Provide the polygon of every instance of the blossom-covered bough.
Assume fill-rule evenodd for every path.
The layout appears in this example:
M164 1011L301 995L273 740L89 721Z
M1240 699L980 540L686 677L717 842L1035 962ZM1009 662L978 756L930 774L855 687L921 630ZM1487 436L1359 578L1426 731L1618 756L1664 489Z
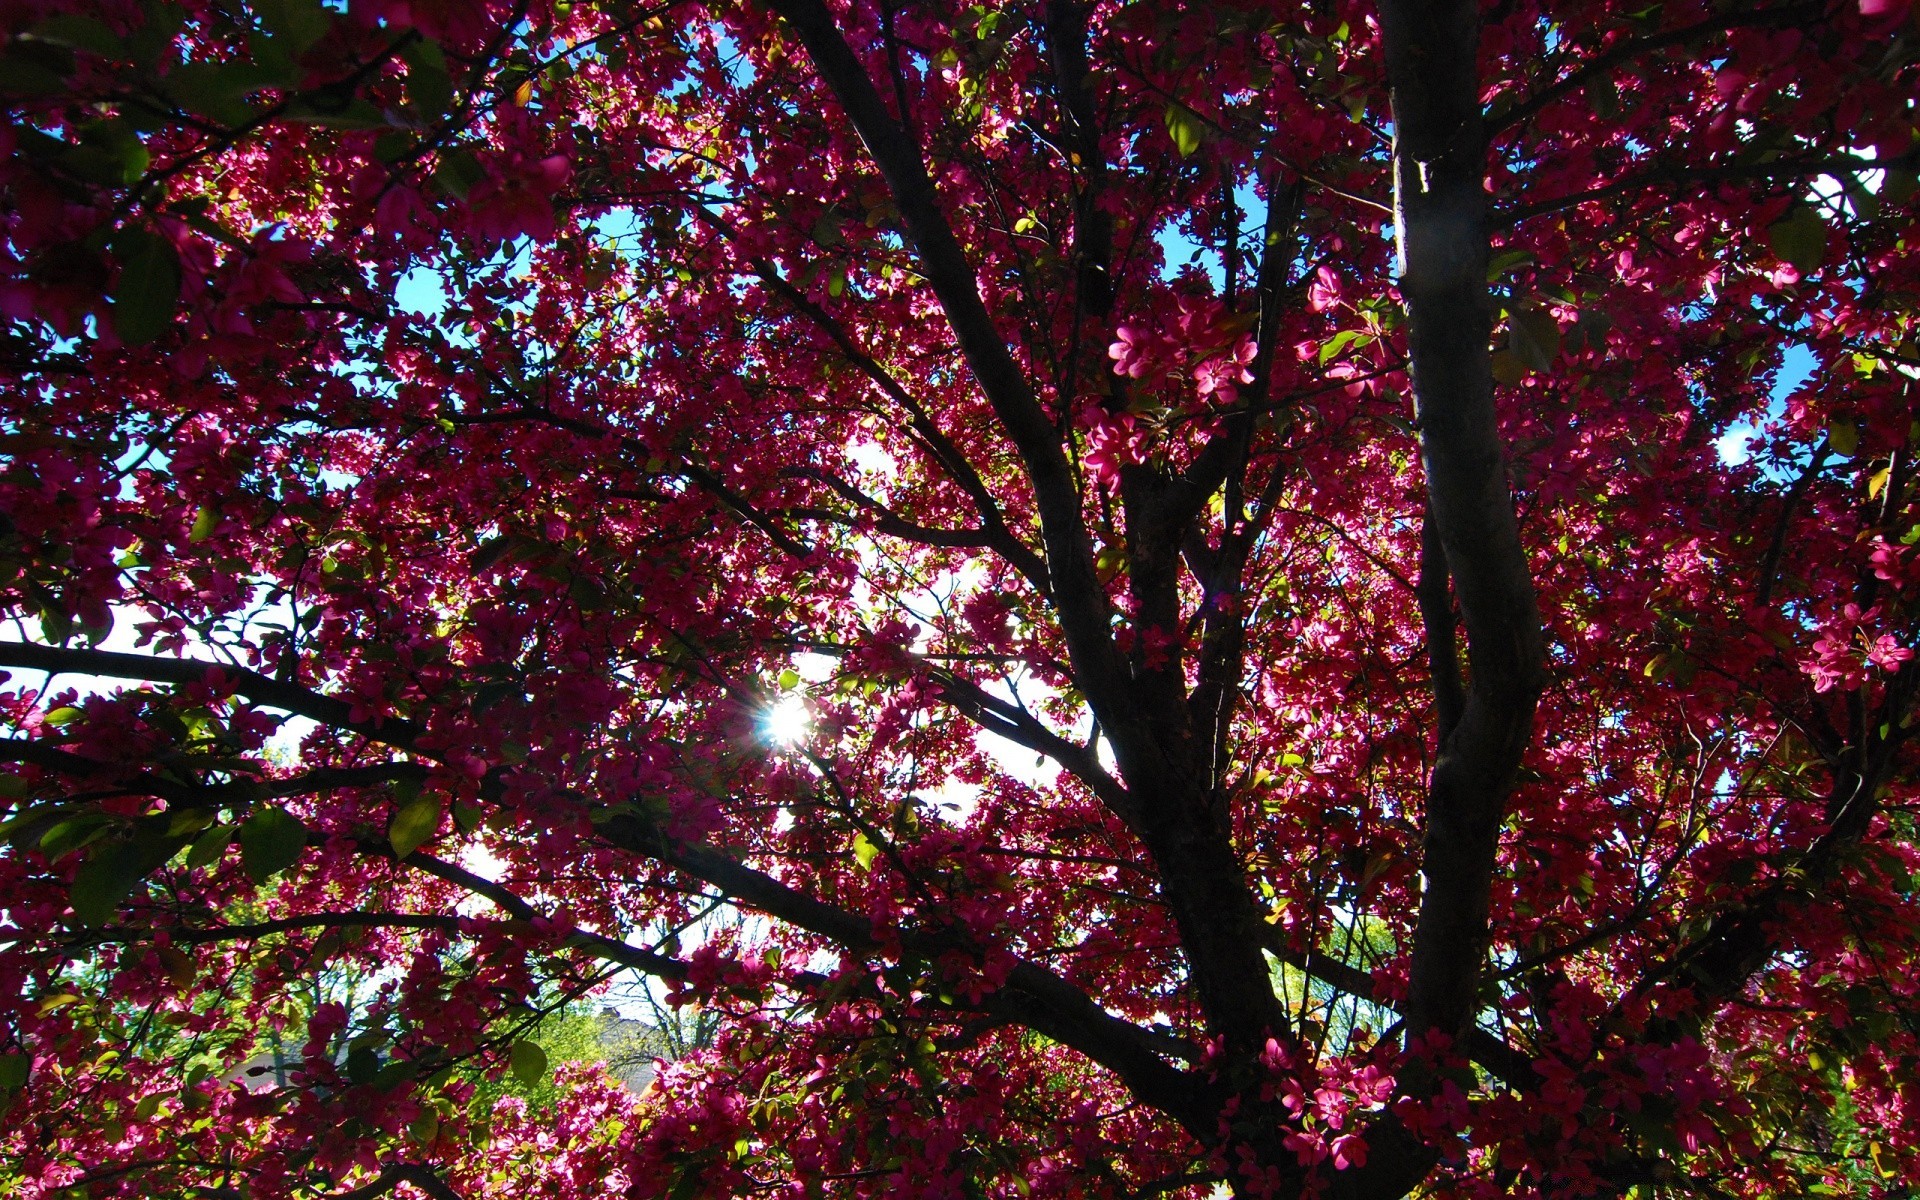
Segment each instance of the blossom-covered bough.
M0 580L0 721L0 1191L29 1197L1048 1196L1902 1195L1920 1169L1913 652L1920 601L1915 213L1920 27L1907 0L1333 0L1302 3L631 3L22 1L2 9ZM622 980L711 1028L637 1095L541 1047L553 1019Z

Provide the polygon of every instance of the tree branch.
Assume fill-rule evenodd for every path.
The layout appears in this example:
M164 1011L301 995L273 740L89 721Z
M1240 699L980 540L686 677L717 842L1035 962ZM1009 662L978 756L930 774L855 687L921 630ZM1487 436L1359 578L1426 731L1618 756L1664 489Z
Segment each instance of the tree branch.
M1502 111L1495 100L1495 114L1486 122L1489 137L1527 121L1550 104L1577 89L1596 76L1644 54L1682 44L1699 35L1719 33L1746 26L1797 24L1825 10L1825 4L1792 4L1744 13L1722 14L1680 28L1641 38L1625 38L1582 62L1561 78Z
M1048 0L1045 16L1046 40L1072 164L1076 166L1080 185L1075 189L1072 257L1077 270L1076 308L1095 317L1104 319L1111 310L1115 293L1111 276L1112 218L1101 206L1107 165L1087 79L1088 10L1076 0Z
M1831 452L1831 443L1824 437L1807 466L1789 489L1782 502L1782 506L1761 564L1757 592L1757 603L1761 608L1770 605L1779 570L1779 566L1792 520L1805 493L1823 469Z
M1280 961L1348 995L1354 996L1392 1012L1400 1012L1400 1008L1379 998L1373 976L1327 955L1302 953L1288 944L1283 930L1270 925L1266 948ZM1469 1058L1515 1088L1529 1087L1539 1081L1528 1056L1476 1025L1469 1028L1463 1040L1463 1046Z
M1423 513L1420 573L1416 589L1426 637L1430 679L1434 697L1437 730L1436 745L1443 746L1458 724L1464 705L1464 692L1459 669L1456 635L1457 626L1444 551L1437 526L1429 511Z
M1044 562L1014 539L1004 525L994 528L998 521L997 512L990 518L983 516L983 527L973 529L938 529L908 520L842 478L818 467L809 465L784 468L781 474L819 482L862 511L870 514L874 529L880 533L925 545L990 549L997 553L1031 582L1044 591L1046 583ZM852 525L851 519L840 514L819 514L824 518Z
M1010 1018L1069 1047L1116 1073L1135 1096L1173 1117L1198 1139L1212 1137L1212 1107L1204 1102L1199 1083L1164 1061L1159 1038L1109 1013L1064 979L1034 964L1016 959L1002 988L983 997L981 1011ZM597 829L614 845L644 855L708 883L741 904L833 941L849 952L868 958L879 957L882 948L868 919L801 892L715 848L674 839L638 817L622 814L600 824ZM906 929L897 933L902 949L909 955L931 960L952 952L978 953L978 948L950 933Z
M988 545L1044 592L1048 586L1045 563L1014 535L1006 525L998 503L971 463L924 409L886 368L859 346L841 322L783 277L770 261L756 260L753 265L760 280L827 335L844 357L908 414L910 425L957 485L973 499ZM703 207L695 207L694 214L732 240L734 231Z
M942 688L942 698L984 729L1053 760L1090 788L1105 805L1138 833L1140 825L1139 803L1099 763L1090 751L1054 733L1024 709L994 696L965 678L934 667L928 672Z
M1660 165L1610 183L1565 196L1506 209L1497 215L1496 227L1507 228L1539 216L1552 214L1589 202L1606 199L1632 190L1663 184L1681 186L1700 183L1757 180L1793 180L1827 175L1850 174L1896 168L1920 163L1920 148L1912 148L1888 159L1868 159L1846 154L1792 159L1778 159L1767 162L1708 165Z
M1520 543L1493 403L1490 357L1491 312L1486 285L1485 152L1477 80L1478 12L1471 0L1424 4L1411 0L1385 0L1380 11L1397 134L1394 157L1402 291L1408 302L1410 366L1428 484L1428 506L1466 626L1472 682L1430 779L1423 865L1426 881L1415 937L1408 1001L1409 1029L1459 1035L1470 1025L1487 933L1489 890L1498 828L1532 724L1535 702L1544 680L1540 621L1525 553Z
M420 731L410 722L396 718L352 719L352 706L343 700L283 682L245 668L228 664L99 650L47 646L34 643L0 641L0 668L22 668L55 674L68 673L185 684L206 684L216 671L233 693L261 705L303 716L330 727L348 730L382 743L403 748L409 747Z
M1544 673L1540 619L1514 513L1494 407L1490 357L1491 309L1487 291L1486 151L1477 72L1479 12L1476 0L1381 0L1380 13L1395 129L1394 176L1401 292L1407 301L1410 371L1419 423L1430 514L1460 606L1472 677L1457 723L1441 747L1429 784L1421 865L1424 882L1414 934L1405 1011L1410 1042L1438 1032L1458 1042L1472 1029L1488 936L1491 882L1501 820L1530 732ZM1412 1136L1390 1110L1368 1126L1369 1158L1364 1168L1319 1174L1339 1200L1401 1196L1429 1172L1439 1153ZM1436 1073L1416 1058L1399 1082L1401 1094L1422 1096L1439 1085Z
M975 273L941 208L920 151L886 109L863 65L847 44L822 0L768 0L768 5L798 32L820 77L840 103L884 176L923 269L975 378L1022 459L1035 494L1046 550L1050 594L1068 642L1077 680L1096 712L1125 704L1126 675L1110 635L1108 601L1095 569L1091 540L1081 516L1079 491L1052 423L998 331L981 298Z
M616 963L661 978L678 980L686 977L688 966L682 961L603 935L575 929L565 943L568 947L582 950L605 961ZM532 905L505 887L445 861L417 852L396 861L465 889L488 900L517 919L531 920L541 915Z

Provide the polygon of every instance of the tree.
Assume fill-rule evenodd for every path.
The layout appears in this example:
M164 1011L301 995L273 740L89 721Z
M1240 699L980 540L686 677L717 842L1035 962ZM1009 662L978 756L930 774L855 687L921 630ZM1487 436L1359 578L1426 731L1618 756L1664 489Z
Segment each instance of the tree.
M9 616L0 1066L9 1189L24 1196L1065 1196L1902 1195L1920 1170L1916 800L1915 189L1918 28L1906 0L1380 0L1376 3L473 2L17 3L7 8L2 557ZM718 1025L638 1099L574 1071L547 1112L473 1105L474 1069L546 1075L536 1029L626 971ZM291 1051L286 1085L247 1089L225 1074L273 1039ZM328 970L365 982L352 1006L314 990Z

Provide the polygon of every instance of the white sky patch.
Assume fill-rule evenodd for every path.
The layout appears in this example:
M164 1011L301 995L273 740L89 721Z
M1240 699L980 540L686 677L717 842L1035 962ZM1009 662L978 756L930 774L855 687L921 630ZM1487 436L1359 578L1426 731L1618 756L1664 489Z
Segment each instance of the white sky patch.
M806 970L821 974L830 974L839 970L843 961L840 953L830 949L822 948L812 951L804 966Z
M456 861L461 868L488 881L497 883L501 878L507 864L482 843L468 839L462 845ZM455 907L460 916L479 916L494 908L493 902L475 893L469 893Z
M883 448L873 441L850 441L844 448L849 459L864 473L883 478L891 479L897 473L897 460Z
M234 665L232 655L194 635L191 629L182 632L187 642L176 655L156 656L151 646L141 647L138 624L150 618L143 610L123 605L111 606L112 630L93 648L101 651L177 658L223 666ZM109 694L138 686L138 680L80 672L63 672L50 676L48 672L18 668L6 668L8 690L45 691L48 695L70 688L84 697ZM284 715L278 730L267 739L264 750L274 760L289 762L297 760L300 743L318 725L314 720L262 705L266 711ZM271 605L260 604L245 616L249 626L265 621L285 626L292 624L295 614L288 600ZM27 637L25 621L17 620L0 625L0 641L50 645L48 637Z
M790 661L792 668L801 679L809 683L819 683L831 679L838 665L838 660L835 656L811 652L803 652L793 655Z
M970 823L977 809L978 799L983 789L978 785L968 784L949 777L937 787L925 791L921 794L923 799L933 807L942 819L953 825L962 826Z
M975 743L1006 776L1038 790L1050 789L1058 783L1061 768L1053 760L996 734L981 729L975 736Z
M1744 464L1751 456L1750 440L1758 435L1758 429L1749 422L1740 422L1732 426L1715 441L1715 446L1720 459L1725 465L1736 466Z
M1833 214L1854 208L1854 202L1847 195L1847 187L1838 177L1822 174L1814 180L1809 190L1807 200ZM1859 186L1871 195L1878 195L1884 183L1886 174L1885 170L1871 170L1858 173ZM1871 145L1851 149L1850 153L1856 157L1868 160L1877 159L1877 150Z

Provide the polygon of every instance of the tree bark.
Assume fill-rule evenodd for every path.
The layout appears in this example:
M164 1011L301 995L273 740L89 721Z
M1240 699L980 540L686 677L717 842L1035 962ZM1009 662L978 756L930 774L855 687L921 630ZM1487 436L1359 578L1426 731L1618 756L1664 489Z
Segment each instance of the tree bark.
M1488 896L1499 827L1531 729L1535 702L1544 682L1540 623L1525 552L1520 544L1494 408L1490 357L1491 311L1485 276L1489 256L1484 181L1486 153L1476 66L1479 24L1473 0L1383 0L1381 15L1395 126L1394 168L1401 290L1407 307L1410 367L1428 485L1428 504L1465 625L1471 677L1458 721L1443 742L1429 786L1422 868L1426 883L1415 937L1408 1004L1409 1033L1460 1036L1473 1019L1480 961L1486 949Z
M1542 634L1527 559L1519 538L1493 399L1490 346L1492 314L1486 281L1489 247L1485 185L1486 143L1476 67L1480 24L1475 0L1382 0L1380 9L1393 112L1395 205L1401 293L1407 308L1410 369L1428 491L1427 538L1439 546L1422 554L1421 591L1431 645L1440 746L1428 787L1421 865L1423 882L1405 1008L1410 1046L1441 1036L1449 1045L1464 1042L1475 1021L1481 967L1487 951L1490 889L1500 831L1544 680ZM1332 1197L1390 1200L1411 1190L1431 1169L1439 1154L1387 1115L1370 1127L1367 1167L1321 1174ZM1451 646L1453 620L1440 603L1450 579L1466 635L1469 678L1461 698ZM1433 1093L1445 1075L1415 1059L1401 1075L1399 1094L1419 1100Z

